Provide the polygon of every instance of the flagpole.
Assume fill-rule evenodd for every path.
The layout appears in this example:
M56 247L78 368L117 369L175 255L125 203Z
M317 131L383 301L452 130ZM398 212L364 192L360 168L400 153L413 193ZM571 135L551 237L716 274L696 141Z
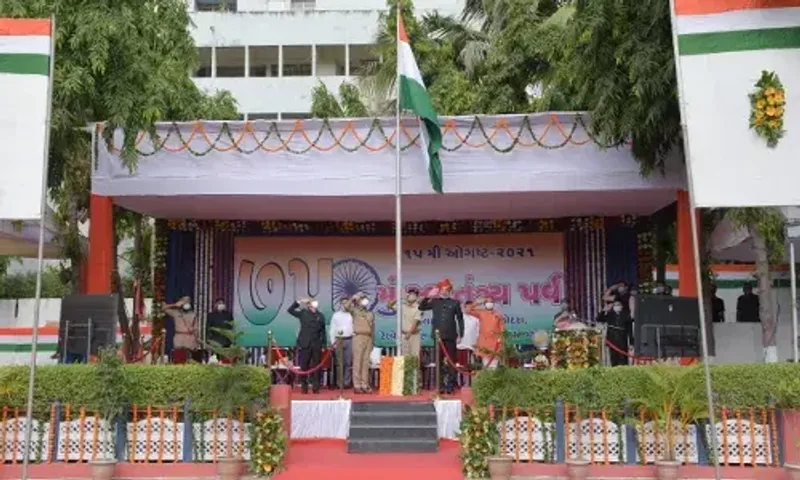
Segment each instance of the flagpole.
M396 79L396 119L395 142L396 157L395 162L395 243L396 269L396 302L395 307L397 318L396 344L399 356L401 350L403 299L402 254L402 209L401 146L401 135L400 80L399 75L401 62L400 35L401 13L402 0L397 0L396 9Z
M693 189L691 161L686 123L686 115L682 82L682 77L675 5L675 0L670 0L670 11L675 65L676 81L678 89L680 116L686 164L689 197L690 221L695 277L698 290L697 302L699 311L700 337L709 419L710 425L716 425L712 383L709 360L707 327L703 297L702 278L699 243L698 221ZM717 455L710 455L715 469L715 480L721 480L721 469L719 460ZM717 436L712 434L709 438L711 452L717 452Z
M27 399L25 432L23 450L22 480L27 480L30 460L32 433L33 405L39 328L42 281L45 220L47 209L47 189L51 119L54 64L56 20L55 15L51 15L51 22L49 70L48 87L48 99L45 122L45 133L40 214L37 262L37 269L31 351L28 391Z

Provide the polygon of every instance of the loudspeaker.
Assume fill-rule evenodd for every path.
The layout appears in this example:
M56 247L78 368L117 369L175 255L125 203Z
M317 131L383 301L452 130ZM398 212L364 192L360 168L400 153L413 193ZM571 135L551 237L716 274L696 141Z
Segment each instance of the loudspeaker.
M700 357L700 324L698 304L696 299L692 298L661 295L639 295L636 300L634 330L635 343L634 347L635 355L652 358L693 357Z
M96 355L102 347L116 347L116 328L118 321L118 299L116 294L109 295L71 295L62 299L59 329L59 343L62 347L61 354L63 359L64 353L85 357L89 352L89 355Z

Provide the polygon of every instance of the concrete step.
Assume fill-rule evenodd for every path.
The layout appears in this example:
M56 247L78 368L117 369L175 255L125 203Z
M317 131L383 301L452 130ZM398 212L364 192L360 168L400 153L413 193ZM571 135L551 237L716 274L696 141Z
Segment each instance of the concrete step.
M357 412L353 411L351 414L350 426L375 425L395 425L420 426L437 425L437 419L435 411L425 412L417 412L413 411L409 412Z
M348 453L436 453L438 449L438 439L424 439L414 438L406 439L394 438L372 439L354 439L350 438L347 443L347 449Z
M354 440L381 439L426 439L435 441L438 437L438 430L436 424L414 426L393 424L391 425L363 425L357 426L351 425L349 438Z

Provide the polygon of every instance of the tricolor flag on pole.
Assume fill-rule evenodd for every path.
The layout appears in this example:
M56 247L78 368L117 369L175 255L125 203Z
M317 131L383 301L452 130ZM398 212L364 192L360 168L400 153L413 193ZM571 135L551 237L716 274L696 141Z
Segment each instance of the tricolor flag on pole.
M432 187L438 193L443 193L442 168L439 155L442 143L442 135L437 115L433 108L430 97L426 89L415 58L402 20L402 16L398 15L398 68L399 90L399 110L408 110L421 119L420 137L423 142L423 152L426 158L427 167Z
M43 196L46 142L50 101L51 30L53 25L50 19L0 19L0 173L0 219L13 219L18 220L37 219L41 216Z
M800 149L800 0L672 0L677 72L687 141L687 163L692 185L693 203L699 207L738 207L800 205L800 191L797 187L800 169L797 153ZM772 140L762 132L767 127L782 134ZM777 81L783 88L767 88L761 78L767 78L767 85Z

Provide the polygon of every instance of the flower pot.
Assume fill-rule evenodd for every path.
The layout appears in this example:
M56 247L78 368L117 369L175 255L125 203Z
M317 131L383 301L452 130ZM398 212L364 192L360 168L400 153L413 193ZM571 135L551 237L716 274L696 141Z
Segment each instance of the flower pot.
M217 472L221 480L240 480L245 472L245 465L243 460L239 458L231 458L225 457L223 458L219 458L217 464Z
M116 460L95 460L90 463L91 469L91 476L92 480L112 480L114 477L116 466Z
M509 480L511 476L512 464L512 458L508 456L492 456L487 459L490 478L492 480Z
M657 461L655 462L657 469L657 480L677 480L679 475L679 470L681 463L676 461Z
M785 472L787 472L787 476L788 480L800 480L800 465L796 464L790 464L788 463L784 465Z
M589 467L590 463L589 461L580 459L580 460L566 460L567 468L567 476L569 480L586 480L588 476L589 472Z

